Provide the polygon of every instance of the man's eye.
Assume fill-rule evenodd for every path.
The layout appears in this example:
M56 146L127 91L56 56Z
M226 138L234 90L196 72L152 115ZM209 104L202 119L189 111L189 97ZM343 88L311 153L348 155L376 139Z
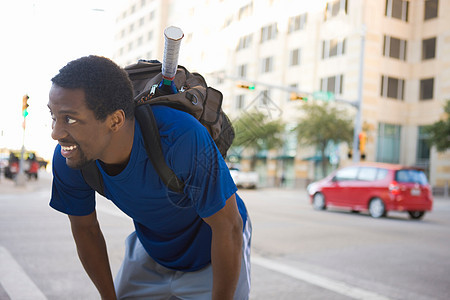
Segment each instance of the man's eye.
M68 116L66 116L65 119L67 124L72 124L76 122L76 120Z

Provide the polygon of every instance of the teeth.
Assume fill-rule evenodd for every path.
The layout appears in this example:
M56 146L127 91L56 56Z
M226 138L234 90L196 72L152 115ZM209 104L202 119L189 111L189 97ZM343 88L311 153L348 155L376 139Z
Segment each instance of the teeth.
M72 146L61 146L64 151L71 151L77 148L78 147L74 145Z

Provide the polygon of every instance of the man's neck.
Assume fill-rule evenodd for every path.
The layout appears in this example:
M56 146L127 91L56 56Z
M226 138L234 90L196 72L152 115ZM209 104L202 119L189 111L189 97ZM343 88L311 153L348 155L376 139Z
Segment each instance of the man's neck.
M117 175L124 170L128 163L130 158L133 145L134 136L135 120L129 120L119 132L114 136L112 142L111 141L112 149L111 156L104 160L100 160L101 165L107 174L111 176Z

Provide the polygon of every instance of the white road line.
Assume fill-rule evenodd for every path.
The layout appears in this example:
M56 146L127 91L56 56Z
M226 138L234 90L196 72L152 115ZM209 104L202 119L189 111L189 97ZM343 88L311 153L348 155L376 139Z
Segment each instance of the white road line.
M43 300L47 299L45 296L28 276L21 266L17 263L13 257L6 248L0 246L0 282L3 287L8 295L12 300L30 299L37 300Z
M251 256L251 262L257 265L283 274L309 283L335 292L355 299L372 300L388 300L390 299L379 294L355 287L352 286L345 283L334 280L318 275L297 269L293 267L278 263L272 260L257 256Z

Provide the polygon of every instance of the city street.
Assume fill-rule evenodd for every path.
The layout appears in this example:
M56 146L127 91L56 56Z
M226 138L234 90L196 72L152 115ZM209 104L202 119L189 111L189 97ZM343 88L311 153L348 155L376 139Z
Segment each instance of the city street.
M407 213L389 213L387 218L373 219L366 213L357 214L341 210L313 211L304 190L272 189L244 190L239 192L246 203L253 224L252 255L252 286L251 299L406 299L422 300L429 299L450 299L450 199L436 198L433 211L425 216L421 221L409 220ZM26 188L16 187L13 182L1 178L0 185L0 299L99 299L97 292L82 268L77 256L67 216L55 211L48 206L51 186L50 174L42 173L39 180L27 182ZM98 197L97 206L99 220L107 242L113 273L117 272L123 256L125 238L133 229L132 222L104 198Z

